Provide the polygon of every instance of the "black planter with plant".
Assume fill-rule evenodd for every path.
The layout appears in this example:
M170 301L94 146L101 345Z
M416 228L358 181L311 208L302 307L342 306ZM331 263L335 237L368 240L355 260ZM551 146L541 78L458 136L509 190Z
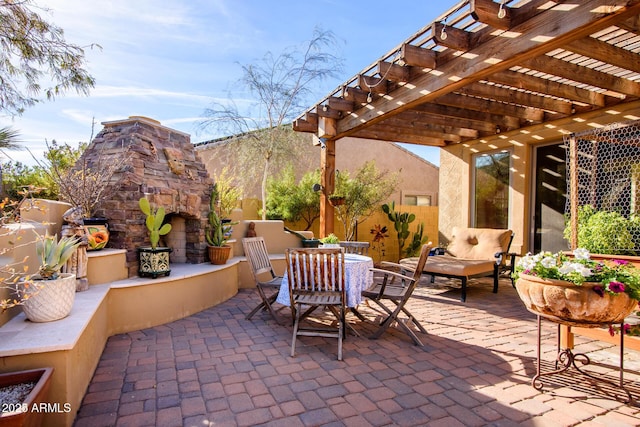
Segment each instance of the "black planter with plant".
M170 260L169 255L172 251L172 248L166 247L158 247L160 236L168 234L171 230L171 224L163 224L165 217L165 211L163 207L159 207L154 211L151 207L149 200L144 197L139 200L139 205L142 212L146 215L146 219L145 223L149 232L150 242L150 246L137 248L139 265L138 272L138 276L156 278L160 276L169 276L170 272Z
M284 226L284 230L295 235L301 239L301 246L304 248L318 248L321 243L322 242L318 239L314 239L316 238L309 239L304 235L296 231L290 229Z

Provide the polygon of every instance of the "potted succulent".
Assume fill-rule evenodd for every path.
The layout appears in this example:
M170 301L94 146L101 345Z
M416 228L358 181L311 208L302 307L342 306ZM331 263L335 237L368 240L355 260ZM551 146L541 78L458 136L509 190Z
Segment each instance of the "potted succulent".
M139 206L141 210L146 216L145 224L149 232L150 246L138 248L138 259L139 265L138 274L142 277L146 276L156 278L161 275L168 276L170 273L169 263L170 265L169 255L173 250L168 247L159 247L160 236L168 234L171 230L171 224L165 224L165 210L162 206L155 209L152 208L149 201L146 197L142 197L139 201Z
M231 236L232 232L232 226L238 223L228 220L222 219L217 210L219 203L219 194L216 185L211 192L210 209L208 216L208 225L205 231L205 236L208 246L208 254L211 263L218 265L225 264L229 258L232 248L227 243Z
M324 248L333 248L340 247L339 243L339 239L335 234L331 233L329 235L319 240L322 242Z
M76 288L75 273L61 273L63 267L81 243L80 239L73 237L64 237L58 240L56 236L47 235L38 237L36 244L36 252L40 261L40 267L37 274L25 278L20 288L19 297L23 302L23 310L27 318L34 322L47 322L62 319L70 313L75 299Z

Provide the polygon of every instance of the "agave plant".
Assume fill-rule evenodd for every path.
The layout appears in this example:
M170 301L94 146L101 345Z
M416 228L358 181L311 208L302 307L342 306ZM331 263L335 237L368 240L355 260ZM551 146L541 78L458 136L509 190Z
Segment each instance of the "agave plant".
M36 243L36 252L40 261L40 265L39 274L42 279L47 280L52 280L57 278L62 268L81 243L81 239L74 237L64 237L58 240L56 235L50 235L46 234L45 236L40 236Z

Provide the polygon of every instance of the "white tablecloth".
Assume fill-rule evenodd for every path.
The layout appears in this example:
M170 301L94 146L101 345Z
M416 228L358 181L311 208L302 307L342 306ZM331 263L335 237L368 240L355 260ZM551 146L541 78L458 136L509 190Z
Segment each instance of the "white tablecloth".
M363 301L361 293L363 290L371 285L373 278L372 273L368 270L373 267L373 261L370 257L354 254L345 254L345 278L347 302L347 307L355 307ZM288 306L290 305L289 289L288 282L288 274L285 269L284 275L278 296L275 302Z

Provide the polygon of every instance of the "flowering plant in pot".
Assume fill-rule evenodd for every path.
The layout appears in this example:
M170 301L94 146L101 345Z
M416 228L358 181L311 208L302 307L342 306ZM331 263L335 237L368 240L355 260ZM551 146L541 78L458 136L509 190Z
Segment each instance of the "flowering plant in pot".
M597 326L603 324L621 323L638 305L640 298L640 271L627 261L617 259L598 261L591 259L590 253L585 248L579 248L573 251L573 257L563 252L554 253L542 252L534 255L528 254L517 261L514 273L515 285L519 295L528 310L545 317L580 326Z

